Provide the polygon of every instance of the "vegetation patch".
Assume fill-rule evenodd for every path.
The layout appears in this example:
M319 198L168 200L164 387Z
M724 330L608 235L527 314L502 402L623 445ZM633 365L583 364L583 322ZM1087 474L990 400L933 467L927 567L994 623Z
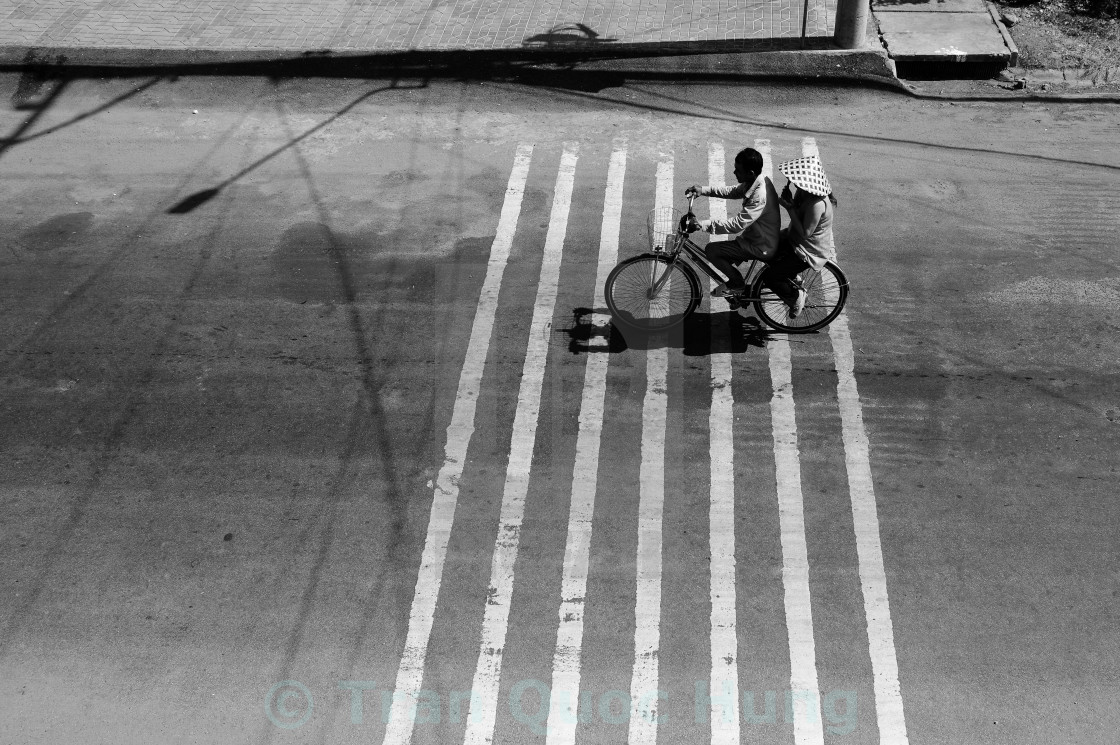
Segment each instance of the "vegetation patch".
M1078 79L1098 84L1120 84L1120 0L1039 0L1039 1L997 3L996 7L1009 22L1010 32L1020 52L1019 67L1028 71L1061 71L1067 79Z

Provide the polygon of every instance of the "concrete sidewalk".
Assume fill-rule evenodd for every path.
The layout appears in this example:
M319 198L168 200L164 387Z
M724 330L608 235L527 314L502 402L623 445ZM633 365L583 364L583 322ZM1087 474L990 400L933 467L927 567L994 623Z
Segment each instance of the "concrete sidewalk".
M730 0L459 0L443 3L429 0L89 0L0 0L0 46L7 48L74 48L300 52L327 50L358 53L467 50L521 49L560 43L579 43L599 49L637 45L653 48L699 43L716 45L713 52L752 47L768 40L829 37L833 31L836 0L765 0L749 2Z
M76 66L177 66L345 58L376 65L462 65L481 60L520 63L560 61L581 67L689 75L730 74L800 77L840 77L894 80L893 66L874 32L863 50L837 50L832 43L837 0L454 0L442 4L434 0L102 0L0 0L0 65L15 67L36 64Z
M951 63L984 65L997 70L1017 63L1018 48L993 7L985 0L872 0L872 8L883 39L892 58L899 62L911 64L927 63Z
M882 32L873 18L863 49L839 50L833 43L837 0L448 0L18 0L0 0L0 66L169 67L314 62L304 69L323 70L341 58L366 70L421 68L451 70L480 65L560 62L570 67L651 75L837 78L897 83L893 57L898 58L896 39L928 38L931 30L928 13L901 13L903 0L876 0L875 13L882 12L888 27ZM1006 49L993 18L982 28L976 24L977 14L936 14L943 23L934 30L934 46L945 50L944 61L958 61L960 46L974 44L999 56ZM971 24L959 32L952 24L963 19ZM983 0L968 0L983 9Z

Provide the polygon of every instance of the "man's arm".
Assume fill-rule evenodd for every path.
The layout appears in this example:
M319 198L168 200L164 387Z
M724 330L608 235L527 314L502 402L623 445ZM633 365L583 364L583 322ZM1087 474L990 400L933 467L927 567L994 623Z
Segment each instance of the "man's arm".
M685 195L697 197L701 196L728 199L735 199L742 198L749 187L747 184L737 184L733 185L705 185L707 186L694 185L690 186L685 189Z
M749 184L742 184L730 185L710 185L701 187L701 195L709 197L728 199L743 199L749 188Z
M766 206L766 192L764 185L749 191L747 184L740 184L733 187L717 187L728 195L712 194L727 199L743 197L743 202L739 212L734 216L725 220L716 221L710 220L700 223L705 231L714 234L738 234L745 230L763 214Z

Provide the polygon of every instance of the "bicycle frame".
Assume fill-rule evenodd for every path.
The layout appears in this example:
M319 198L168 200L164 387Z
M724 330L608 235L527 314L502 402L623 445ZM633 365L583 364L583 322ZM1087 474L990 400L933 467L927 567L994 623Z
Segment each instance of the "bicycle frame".
M651 299L657 297L670 275L673 267L683 254L686 263L701 271L717 283L723 283L728 279L715 269L707 259L699 245L692 241L688 234L678 227L674 236L673 247L656 253L663 253L670 258L665 272L649 291ZM757 259L749 259L747 270L744 274L747 288L752 285L757 272L764 263ZM741 298L742 303L762 299L757 297L748 297L745 292ZM695 197L688 197L689 207L686 217L694 216L691 208Z
M696 310L708 295L700 277L704 274L716 284L727 280L717 266L707 259L705 249L689 238L696 224L691 207L695 197L690 195L688 212L681 217L663 206L651 211L648 220L650 252L624 259L608 274L604 289L606 302L614 318L620 325L643 332L663 330L676 326ZM768 262L748 255L736 264L745 265L744 291L713 293L725 296L732 310L751 306L762 322L780 332L807 333L826 326L842 311L848 295L848 282L840 268L830 260L816 270L806 267L794 276L782 276L798 290L797 301L786 300L764 281Z

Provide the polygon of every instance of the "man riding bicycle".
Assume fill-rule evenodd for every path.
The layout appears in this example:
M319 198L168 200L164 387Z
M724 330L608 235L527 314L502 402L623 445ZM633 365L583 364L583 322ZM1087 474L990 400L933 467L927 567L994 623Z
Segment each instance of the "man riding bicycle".
M735 240L708 242L704 256L729 279L714 290L713 295L726 297L733 310L740 306L738 297L745 290L745 281L733 264L756 258L769 264L762 277L764 283L789 305L791 319L799 316L806 302L806 293L790 280L808 268L819 269L835 256L832 234L832 214L836 201L818 158L811 156L782 163L779 168L789 181L780 199L770 179L761 175L763 161L760 153L752 148L746 148L736 155L734 173L739 183L733 187L689 186L685 196L705 196L729 199L744 198L740 213L730 220L697 222L693 228L713 234L740 233ZM791 224L787 231L781 231L779 205L784 206L790 214Z
M763 157L756 149L747 147L735 156L734 175L738 183L733 186L693 185L686 189L686 196L700 196L743 200L738 214L726 220L706 220L698 222L696 229L715 235L735 234L735 239L709 242L705 249L705 257L729 279L711 292L715 296L726 297L734 309L739 305L737 297L746 290L745 279L734 265L754 258L768 263L777 256L781 223L779 197L771 180L763 174Z
M762 177L763 158L756 150L746 148L735 157L734 171L738 183L733 187L691 186L687 188L688 210L683 216L665 204L650 211L648 223L650 251L624 259L607 275L603 294L615 325L642 333L663 332L678 325L699 307L705 294L702 283L704 275L719 286L712 294L726 298L733 309L751 305L761 322L783 333L807 333L827 326L843 310L849 291L847 279L834 260L831 231L831 189L815 156L782 163L778 168L791 182L785 205L790 212L791 230L780 232L779 199L769 178ZM739 214L733 219L700 222L692 210L695 199L700 195L744 200ZM688 236L700 230L718 234L735 233L734 240L713 242L703 247ZM748 262L753 280L749 290L735 263Z

